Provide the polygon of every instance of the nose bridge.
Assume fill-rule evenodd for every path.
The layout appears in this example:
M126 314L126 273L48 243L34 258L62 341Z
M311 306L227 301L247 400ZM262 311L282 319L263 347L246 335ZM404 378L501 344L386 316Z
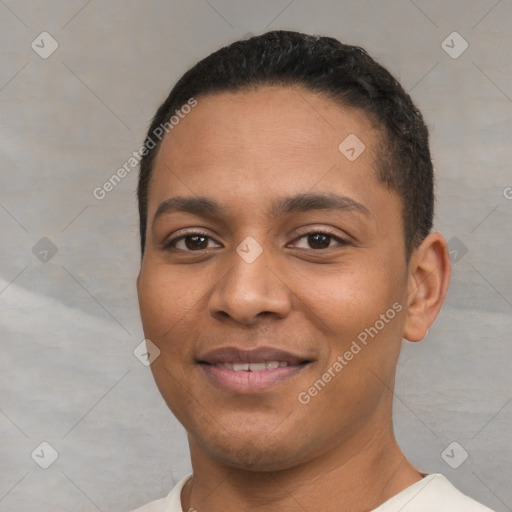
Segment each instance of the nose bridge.
M256 242L251 238L244 240L236 249L236 254L233 254L233 265L232 270L227 277L232 279L234 285L241 288L242 290L260 292L263 294L268 295L271 277L276 278L270 269L271 263L269 249L265 250L259 245L255 246Z
M271 251L265 249L251 237L246 237L233 252L231 267L224 277L217 283L210 298L209 310L212 315L228 316L240 323L253 323L260 313L273 313L279 317L284 317L289 312L291 305L289 291L283 283L275 274L275 270L272 269Z

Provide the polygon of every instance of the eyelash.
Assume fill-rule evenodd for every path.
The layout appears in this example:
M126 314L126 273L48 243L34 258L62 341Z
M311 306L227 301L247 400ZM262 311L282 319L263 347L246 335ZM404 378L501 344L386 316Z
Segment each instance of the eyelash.
M316 229L303 234L293 240L293 242L312 235L319 234L331 237L334 240L338 242L338 245L348 245L348 242L328 230ZM213 240L207 233L200 231L193 231L174 238L165 243L164 248L165 250L169 250L173 249L176 243L189 237L200 236ZM330 247L320 249L309 248L304 250L310 250L316 252L321 252L332 248ZM206 249L190 250L177 249L180 251L185 252L195 252L200 253Z

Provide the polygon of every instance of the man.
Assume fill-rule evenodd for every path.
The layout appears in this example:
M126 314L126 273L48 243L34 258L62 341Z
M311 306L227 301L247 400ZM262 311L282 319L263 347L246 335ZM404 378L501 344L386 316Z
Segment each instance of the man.
M406 460L395 440L392 427L392 399L396 366L403 338L412 342L421 341L440 310L449 282L450 262L445 239L433 229L433 174L426 128L421 115L397 81L361 48L345 45L331 38L278 31L236 42L206 57L181 78L155 115L144 146L138 191L143 262L137 282L141 316L149 352L157 355L151 366L159 391L188 434L193 474L180 481L167 497L142 507L139 511L366 511L484 511L488 509L459 492L440 474L425 475Z

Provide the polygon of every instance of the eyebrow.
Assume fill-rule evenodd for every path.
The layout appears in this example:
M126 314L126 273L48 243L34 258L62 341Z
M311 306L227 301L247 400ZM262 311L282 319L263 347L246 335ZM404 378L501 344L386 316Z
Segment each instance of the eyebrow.
M270 217L275 217L284 216L291 213L296 213L307 212L313 210L326 210L351 211L361 213L368 217L372 217L370 210L362 204L348 197L330 193L326 194L314 193L308 192L274 200L271 204L269 211ZM153 219L153 224L161 215L177 212L182 212L194 214L200 216L219 216L226 212L227 208L221 205L214 200L204 196L194 197L185 197L177 196L164 201L158 206Z
M353 211L361 213L371 218L371 212L366 206L348 197L330 193L323 194L317 193L304 193L280 199L273 202L269 213L274 217L283 216L290 213L301 212L306 212L312 210L330 210Z

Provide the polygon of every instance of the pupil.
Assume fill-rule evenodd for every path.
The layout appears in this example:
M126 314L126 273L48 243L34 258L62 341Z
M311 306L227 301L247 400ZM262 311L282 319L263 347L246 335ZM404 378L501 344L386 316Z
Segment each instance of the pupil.
M311 248L326 248L329 246L331 237L330 235L320 234L322 233L316 233L318 234L311 235L307 238L309 238L308 242Z
M201 249L206 248L207 242L206 243L207 237L201 235L197 235L195 236L190 236L185 239L185 242L188 249L192 250L197 249Z

